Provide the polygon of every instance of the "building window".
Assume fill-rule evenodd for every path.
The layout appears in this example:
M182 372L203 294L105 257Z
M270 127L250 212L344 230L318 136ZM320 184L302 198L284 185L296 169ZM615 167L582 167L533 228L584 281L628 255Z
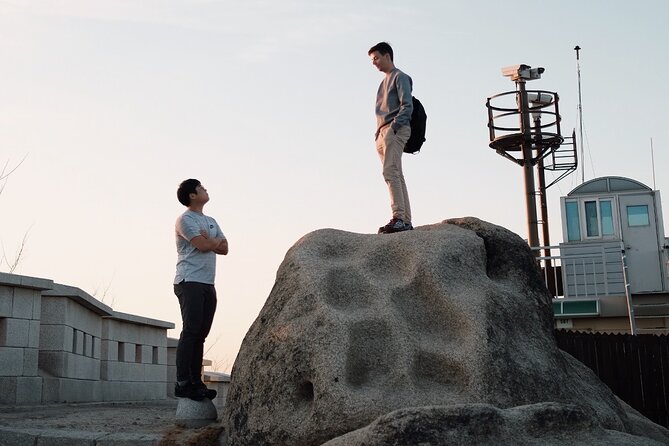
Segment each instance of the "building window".
M578 209L578 202L574 201L569 201L565 203L566 213L567 229L568 241L581 241L579 214Z
M629 227L644 226L649 226L649 220L648 205L635 205L633 206L627 206L627 219Z
M613 219L612 204L610 200L602 200L598 203L600 203L601 227L603 236L610 236L615 234L614 227Z
M585 211L586 235L588 237L599 237L599 224L597 208L597 201L584 201Z

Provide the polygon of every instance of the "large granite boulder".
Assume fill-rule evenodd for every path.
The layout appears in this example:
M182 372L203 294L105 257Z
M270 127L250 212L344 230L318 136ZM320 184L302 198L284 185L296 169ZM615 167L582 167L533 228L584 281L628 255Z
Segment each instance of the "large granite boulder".
M452 445L498 446L502 445L525 446L576 446L661 446L667 443L614 430L604 429L578 406L562 403L540 403L506 409L499 409L489 405L474 404L400 409L380 417L368 426L328 441L323 446Z
M585 423L602 430L650 437L669 442L667 431L630 412L591 371L555 346L550 300L527 244L511 231L473 218L451 220L399 234L364 235L329 229L315 231L300 239L287 253L267 302L245 337L235 363L223 419L227 426L229 445L317 445L363 427L396 410L432 406L450 406L415 417L414 428L436 417L452 417L453 410L466 410L465 420L482 413L480 421L504 419L507 427L519 425L517 407L550 402L559 410L582 412Z

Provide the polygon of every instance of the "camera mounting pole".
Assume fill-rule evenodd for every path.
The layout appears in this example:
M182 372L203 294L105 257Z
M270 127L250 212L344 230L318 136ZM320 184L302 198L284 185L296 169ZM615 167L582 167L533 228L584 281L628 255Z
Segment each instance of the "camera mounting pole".
M502 93L488 98L486 105L488 110L490 141L489 146L499 154L523 167L529 245L534 248L540 246L538 226L540 222L543 227L543 241L545 246L550 246L546 198L546 189L557 182L576 169L576 155L575 138L572 133L570 148L563 149L559 146L566 145L565 138L561 135L557 93L538 90L526 90L526 81L540 79L545 68L533 68L527 65L521 64L503 68L501 73L516 83L516 91ZM559 177L546 186L545 170L560 171ZM537 196L541 199L542 221L537 219ZM539 179L539 190L535 186L535 165ZM550 250L545 255L550 256Z
M528 230L528 242L531 247L535 247L540 246L538 232L538 224L535 191L534 168L532 148L532 140L531 129L529 114L529 104L528 95L525 86L526 80L519 76L515 81L518 92L518 99L520 114L520 128L522 136L521 141L522 163L521 165L523 169L526 199L526 206Z

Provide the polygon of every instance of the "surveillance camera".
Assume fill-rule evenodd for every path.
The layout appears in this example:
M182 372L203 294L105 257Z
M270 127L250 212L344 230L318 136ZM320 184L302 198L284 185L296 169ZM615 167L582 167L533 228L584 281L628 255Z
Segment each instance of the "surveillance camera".
M554 100L554 96L546 92L528 92L528 99L532 104L543 106L552 104Z
M507 77L510 77L512 81L525 80L533 80L541 78L541 74L546 70L542 67L532 69L531 66L524 64L519 64L502 68L502 74Z
M537 68L534 68L529 70L529 77L525 78L528 80L532 80L539 79L541 78L541 74L545 71L545 69L541 67Z
M511 77L518 76L521 71L525 71L530 69L531 67L529 65L521 64L516 64L518 65L514 65L502 68L502 74L505 76Z

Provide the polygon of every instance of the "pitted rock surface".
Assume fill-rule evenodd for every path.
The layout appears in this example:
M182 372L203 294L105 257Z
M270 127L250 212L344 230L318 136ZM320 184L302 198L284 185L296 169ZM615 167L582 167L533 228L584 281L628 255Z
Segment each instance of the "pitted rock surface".
M288 251L266 303L244 339L234 367L224 416L230 445L317 445L365 426L381 416L402 408L472 404L485 404L502 409L546 402L576 404L593 422L605 429L635 434L647 421L632 420L623 406L589 369L558 349L554 341L551 303L531 251L519 236L505 229L473 218L463 218L396 234L364 235L330 229L318 230L303 237Z
M607 430L592 421L591 417L577 406L557 403L539 403L534 405L521 406L502 410L489 405L463 405L441 406L401 409L382 416L367 426L327 442L322 446L352 446L423 445L458 446L462 445L493 446L507 445L520 446L612 446L661 446L667 443L614 430Z

